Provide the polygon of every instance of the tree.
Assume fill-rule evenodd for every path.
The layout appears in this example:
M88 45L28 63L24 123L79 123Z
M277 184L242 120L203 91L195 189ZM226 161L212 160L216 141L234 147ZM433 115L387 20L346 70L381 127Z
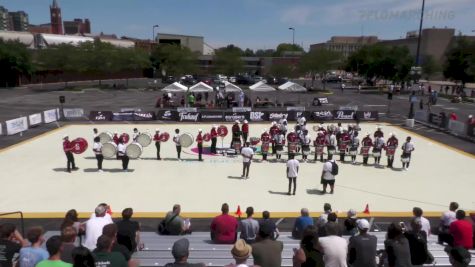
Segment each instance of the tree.
M264 50L262 49L258 49L257 51L256 49L255 56L258 57L270 57L275 56L273 55L277 52L273 49L268 49Z
M274 56L280 57L284 55L286 51L287 52L304 52L304 49L300 46L296 44L282 43L277 46L276 51L274 54Z
M465 38L459 37L456 42L454 46L446 54L446 61L444 65L443 73L446 78L457 81L461 81L464 86L466 82L471 82L475 80L475 42L471 42Z
M254 51L248 48L243 52L243 56L250 57L254 57L255 55Z
M3 39L0 39L0 87L4 86L8 87L20 85L20 76L29 76L33 70L33 66L30 52L27 50L26 46L18 41L3 41Z
M441 71L441 67L435 60L432 55L427 55L423 57L421 66L422 68L422 76L426 79L428 80L429 78L440 71Z
M243 53L241 49L237 47L232 45L228 45L227 47L217 49L215 52L215 58L214 56L215 63L216 69L215 67L215 72L231 76L243 71L244 69L244 63L241 57Z
M270 74L276 77L286 77L293 78L297 76L298 72L297 66L286 64L272 64L270 70Z
M152 53L151 57L152 65L167 75L175 76L175 77L184 75L185 74L195 73L197 69L197 62L198 58L197 54L192 52L189 48L185 47L175 44L163 44L158 47Z
M312 74L312 76L316 74L322 74L322 76L328 71L336 67L340 64L341 60L341 54L337 53L338 52L331 51L324 49L318 49L316 50L312 50L304 55L301 59L299 67L302 72L306 72Z

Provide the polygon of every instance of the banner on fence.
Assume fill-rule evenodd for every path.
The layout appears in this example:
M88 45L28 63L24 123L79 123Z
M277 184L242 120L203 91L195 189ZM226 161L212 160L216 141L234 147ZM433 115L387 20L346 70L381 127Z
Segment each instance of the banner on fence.
M179 112L178 115L178 121L183 122L198 122L199 120L200 113L196 112Z
M279 121L281 119L288 119L289 115L288 112L275 112L271 111L273 112L269 112L268 116L270 121Z
M354 110L334 110L333 113L334 119L339 120L353 120L355 119L355 115L356 111Z
M314 121L321 122L319 121L331 120L333 119L333 115L332 111L328 110L322 110L318 111L314 111L310 113L310 119Z
M29 115L29 124L30 126L34 126L42 123L42 118L41 113L37 113Z
M134 119L134 112L113 112L112 115L112 121L133 121Z
M207 122L212 122L216 121L219 122L224 121L224 112L214 111L204 111L200 112L200 121Z
M84 109L80 108L65 108L63 109L63 113L65 117L66 118L80 118L84 116Z
M375 121L379 119L379 115L377 111L356 111L356 116L358 120L365 121Z
M133 115L134 120L137 121L148 121L155 120L155 113L153 112L134 112Z
M250 120L249 116L249 112L224 112L224 121L229 122L233 122L237 120L238 120L241 122L245 120Z
M112 119L112 115L113 115L111 111L91 111L89 115L89 119L93 121L111 121Z
M57 109L50 109L52 110L47 110L43 112L44 118L44 123L50 123L56 121L57 121L58 117Z
M297 121L301 116L305 116L303 117L308 118L310 116L308 112L303 111L291 110L293 111L288 111L287 114L288 114L287 119L289 121Z
M249 113L249 120L254 122L267 121L269 120L269 114L268 112L260 111L252 111L250 112Z
M438 115L440 114L430 113L429 116L429 123L445 128L445 122L442 122L442 116Z
M328 104L329 103L328 98L324 97L326 98L322 97L319 97L321 98L318 98L318 100L320 103L321 104Z
M156 117L158 120L169 121L177 121L178 119L178 112L175 110L159 110Z
M28 128L27 117L20 117L20 118L9 120L5 122L6 125L7 135L11 135L16 134L20 132L26 131Z
M414 115L415 120L425 122L429 121L428 120L428 115L427 111L422 110L422 111L420 110L415 112L415 117Z
M177 112L196 112L198 111L197 108L193 107L178 107L177 110Z
M234 112L249 112L253 109L250 107L233 107L232 110Z
M141 108L122 108L121 107L120 112L140 112L142 111Z

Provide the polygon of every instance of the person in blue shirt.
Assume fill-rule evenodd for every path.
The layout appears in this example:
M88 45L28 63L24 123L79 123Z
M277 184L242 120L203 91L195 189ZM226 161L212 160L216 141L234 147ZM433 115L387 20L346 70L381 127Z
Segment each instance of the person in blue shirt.
M312 219L309 215L309 212L307 208L302 208L301 211L301 216L296 219L292 232L292 237L298 239L300 239L305 229L310 225L314 225L313 217Z
M43 228L39 227L33 227L28 230L27 235L27 239L32 245L28 247L24 247L20 250L19 257L19 262L21 267L34 267L38 263L43 260L48 260L49 254L46 250L41 247L45 240L43 236L44 232Z

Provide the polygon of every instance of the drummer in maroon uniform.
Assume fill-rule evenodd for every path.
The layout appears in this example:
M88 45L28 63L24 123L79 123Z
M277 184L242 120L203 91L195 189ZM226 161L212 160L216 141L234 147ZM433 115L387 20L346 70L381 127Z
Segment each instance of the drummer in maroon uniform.
M279 134L280 130L279 131L279 127L275 121L273 121L270 128L270 134L272 141L272 154L274 155L276 154L275 143L274 139L275 135Z
M362 148L363 162L364 165L367 165L368 162L369 152L370 147L374 146L370 136L370 133L367 133L365 137L363 139L361 143Z
M384 132L383 134L382 129L381 127L377 127L377 129L374 133L374 138L380 137L384 137Z
M119 143L119 139L120 139L117 132L114 132L113 141L117 146Z
M157 160L161 160L160 153L160 148L161 142L160 133L159 129L156 129L155 131L155 135L153 137L153 141L155 141L155 144L157 152Z
M211 144L210 151L212 154L216 154L217 153L216 149L217 139L218 134L217 131L217 125L213 125L213 126L210 132L211 140Z
M347 130L345 129L342 130L344 131L340 134L339 147L340 157L340 161L343 162L345 161L345 156L346 150L348 146L351 141L350 137Z
M315 160L316 162L319 154L320 156L320 161L323 162L323 153L324 147L326 144L325 140L325 136L323 132L318 130L316 139L314 143L315 147Z
M247 120L244 120L242 125L241 128L243 143L246 143L248 138L249 130L249 125Z
M70 143L69 138L66 134L63 138L63 149L67 158L67 172L71 172L71 168L72 166L72 170L78 170L77 166L76 168L74 157L72 152L73 148L73 146L71 142Z
M267 159L268 152L269 148L269 144L271 140L270 134L268 133L266 129L265 129L261 135L261 143L262 141L261 149L261 153L263 157L263 161L266 161Z
M241 134L239 125L239 121L237 119L232 127L232 140L230 148L233 149L234 147L234 143L237 142L241 142L240 136ZM236 154L238 153L236 150Z
M388 159L388 166L389 168L393 168L393 164L395 151L397 149L398 145L398 140L394 134L390 132L389 136L390 136L386 144L386 148Z
M198 133L196 140L198 148L199 161L203 161L202 159L203 143L202 129L200 129L199 128Z

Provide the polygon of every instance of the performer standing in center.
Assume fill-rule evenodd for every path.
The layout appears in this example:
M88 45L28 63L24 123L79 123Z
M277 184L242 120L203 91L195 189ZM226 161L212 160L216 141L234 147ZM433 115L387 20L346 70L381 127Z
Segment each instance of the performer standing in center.
M123 139L121 138L120 138L118 147L117 148L119 157L122 161L122 167L124 172L127 172L128 170L129 157L126 154L126 146Z
M396 148L397 150L398 144L398 140L394 134L390 132L390 136L388 140L387 141L386 147L388 160L388 166L389 168L393 168L393 164Z
M234 146L235 142L241 142L241 136L240 138L241 133L239 125L239 121L237 119L232 127L232 139L230 147L232 149L234 149ZM236 156L238 152L239 151L235 151Z
M361 143L362 148L361 153L363 156L363 165L367 165L368 164L369 150L373 145L373 143L370 136L370 133L367 133L365 137L363 139Z
M78 170L77 166L76 168L74 157L72 152L73 148L73 147L69 139L68 135L65 135L63 138L63 151L64 151L67 158L67 172L71 173L71 168L72 166L72 170Z
M198 133L196 140L198 148L198 153L199 157L198 159L199 161L203 161L202 157L203 143L202 129L200 129L199 128Z
M181 158L180 159L181 152L180 135L180 131L179 129L175 129L175 134L173 138L173 140L176 146L177 156L177 158L180 162Z
M246 143L248 138L249 132L249 125L247 120L244 120L242 125L241 128L243 143Z
M269 143L271 138L269 134L265 128L263 132L261 135L261 140L262 144L261 147L261 152L263 159L261 160L266 161L267 159L267 158L269 147Z
M212 154L216 154L217 153L216 149L217 139L218 134L217 133L217 125L213 125L213 126L210 132L211 138L211 146L210 151Z
M315 163L318 159L318 155L320 155L320 161L323 162L323 152L325 144L325 137L323 132L322 131L318 131L317 133L317 137L314 143L315 149Z
M101 172L103 172L102 167L103 160L104 158L102 154L102 145L100 142L100 137L97 136L94 138L93 151L97 160L98 171Z
M155 134L153 138L153 141L155 141L155 144L157 152L157 160L161 160L160 153L160 148L161 142L160 133L159 129L156 129L155 132Z
M415 150L414 145L411 141L411 137L409 135L406 139L406 141L403 145L402 148L403 152L401 158L403 162L403 169L406 170L408 169L410 163L411 157L411 153Z

